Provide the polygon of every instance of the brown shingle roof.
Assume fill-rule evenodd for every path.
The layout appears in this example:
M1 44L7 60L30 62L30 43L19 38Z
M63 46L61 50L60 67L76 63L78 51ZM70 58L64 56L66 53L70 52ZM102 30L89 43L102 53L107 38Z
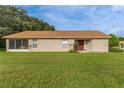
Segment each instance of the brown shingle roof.
M103 33L98 31L95 31L91 30L93 31L89 30L84 30L82 31L28 31L20 32L6 36L2 37L5 38L109 38L111 37Z

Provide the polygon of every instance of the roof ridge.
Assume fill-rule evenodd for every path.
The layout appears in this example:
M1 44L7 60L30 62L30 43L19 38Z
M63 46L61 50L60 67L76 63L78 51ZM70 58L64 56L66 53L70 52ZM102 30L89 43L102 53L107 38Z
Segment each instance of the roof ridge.
M75 30L71 31L72 30L68 30L64 31L63 30L59 31L22 31L25 32L99 32L103 33L103 32L95 30L77 30L79 31ZM20 33L22 32L18 32L16 33Z

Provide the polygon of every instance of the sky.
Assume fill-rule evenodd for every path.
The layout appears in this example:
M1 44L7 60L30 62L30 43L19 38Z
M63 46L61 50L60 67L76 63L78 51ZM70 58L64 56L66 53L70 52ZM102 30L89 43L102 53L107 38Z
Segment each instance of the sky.
M47 22L52 25L55 26L56 30L98 30L105 33L109 34L111 33L115 34L119 36L124 36L124 6L120 5L110 5L112 6L106 5L77 5L79 6L73 5L34 5L32 6L28 5L22 6L24 5L20 5L15 7L20 7L26 9L29 15L32 16L36 17Z

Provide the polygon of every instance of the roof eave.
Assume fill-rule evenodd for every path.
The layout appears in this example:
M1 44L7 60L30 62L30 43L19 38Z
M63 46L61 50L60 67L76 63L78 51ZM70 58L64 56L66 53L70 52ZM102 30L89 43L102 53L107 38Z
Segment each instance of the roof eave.
M30 37L26 38L28 37L24 38L26 37L1 37L4 39L110 39L112 37L100 37L102 38L98 37L77 37L79 38L75 37L74 38L72 37L55 37L57 38L50 37L52 38L48 37L44 38L38 37L40 38Z

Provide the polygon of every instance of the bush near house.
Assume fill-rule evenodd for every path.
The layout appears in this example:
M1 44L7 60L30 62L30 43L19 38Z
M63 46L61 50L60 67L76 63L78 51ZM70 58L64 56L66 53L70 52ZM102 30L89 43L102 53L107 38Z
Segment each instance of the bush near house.
M74 49L77 53L77 49L78 43L76 40L73 46Z
M124 50L119 48L120 47L115 47L111 48L110 46L109 51L110 52L124 52Z
M68 51L70 52L68 53L76 53L78 52L74 49L72 49Z
M78 43L76 40L75 43L73 45L73 49L69 50L69 53L77 53L77 49Z
M7 49L4 48L0 48L0 51L5 51Z

